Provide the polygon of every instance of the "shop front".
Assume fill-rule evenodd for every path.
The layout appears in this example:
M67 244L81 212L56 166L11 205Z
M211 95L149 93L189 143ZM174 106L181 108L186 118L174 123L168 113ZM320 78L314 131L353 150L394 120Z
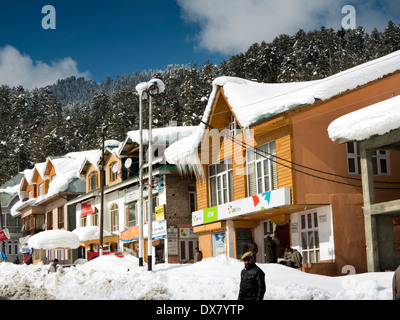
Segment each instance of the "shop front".
M240 258L247 250L250 239L252 238L259 248L257 255L257 260L262 262L265 260L264 255L264 238L266 233L271 231L265 228L266 225L271 226L272 218L279 225L285 225L289 223L288 215L283 213L282 208L291 205L291 197L290 188L283 188L271 191L238 200L221 205L197 211L192 213L192 221L194 232L199 234L199 243L204 257L215 257L220 255L224 255L229 257Z

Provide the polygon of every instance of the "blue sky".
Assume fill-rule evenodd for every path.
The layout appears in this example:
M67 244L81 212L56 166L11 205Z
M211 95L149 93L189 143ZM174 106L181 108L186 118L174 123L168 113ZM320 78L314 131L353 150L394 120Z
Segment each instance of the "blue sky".
M319 29L322 25L336 29L340 28L343 15L341 10L344 5L351 4L356 8L357 25L363 25L369 32L374 26L382 31L389 19L399 24L400 10L396 0L365 0L361 1L329 0L154 0L68 0L2 0L0 6L0 84L15 85L19 83L28 88L40 86L53 81L55 77L65 77L69 75L81 75L100 82L108 75L115 79L116 75L130 74L137 70L162 69L171 64L187 64L195 60L201 64L207 59L215 63L219 63L233 54L244 52L253 42L270 41L281 33L293 34L300 28L308 31ZM52 5L55 9L56 30L46 30L42 28L42 20L46 15L41 12L44 5Z

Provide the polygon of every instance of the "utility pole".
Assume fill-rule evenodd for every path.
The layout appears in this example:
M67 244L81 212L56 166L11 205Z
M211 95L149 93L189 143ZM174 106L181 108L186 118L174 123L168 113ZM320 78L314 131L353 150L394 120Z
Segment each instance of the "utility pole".
M99 251L99 256L103 256L103 233L104 225L103 227L104 213L104 194L105 172L105 167L104 169L105 163L104 155L105 143L105 133L107 129L107 126L103 126L102 129L102 144L101 153L102 151L101 158L100 180L100 196L101 200L100 207L100 230Z
M148 140L148 271L152 271L152 97L150 93L149 95L149 117ZM149 87L149 93L151 89Z

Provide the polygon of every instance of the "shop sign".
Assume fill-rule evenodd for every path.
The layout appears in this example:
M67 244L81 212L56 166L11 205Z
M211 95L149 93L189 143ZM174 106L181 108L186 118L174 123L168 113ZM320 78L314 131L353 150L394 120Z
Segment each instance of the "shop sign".
M177 225L168 225L167 231L168 247L168 256L178 256L178 230Z
M155 214L156 220L161 220L165 218L165 206L163 203L162 205L156 206L155 209Z
M193 232L193 228L180 228L180 238L198 238L198 234Z
M92 214L94 211L90 201L88 202L82 203L81 206L81 216L85 216L89 214Z
M167 231L166 224L166 220L161 221L163 222L156 222L152 224L152 240L161 239L165 239L166 237Z
M286 187L256 195L213 207L197 211L192 213L192 225L195 226L207 223L229 219L239 216L242 216L266 210L291 204L290 188Z

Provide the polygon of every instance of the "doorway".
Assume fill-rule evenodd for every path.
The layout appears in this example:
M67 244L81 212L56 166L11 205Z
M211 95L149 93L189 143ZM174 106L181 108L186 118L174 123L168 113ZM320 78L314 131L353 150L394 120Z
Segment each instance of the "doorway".
M250 238L253 237L253 229L251 228L238 228L235 230L236 238L236 259L240 259L245 252L247 252L247 248L249 241Z

